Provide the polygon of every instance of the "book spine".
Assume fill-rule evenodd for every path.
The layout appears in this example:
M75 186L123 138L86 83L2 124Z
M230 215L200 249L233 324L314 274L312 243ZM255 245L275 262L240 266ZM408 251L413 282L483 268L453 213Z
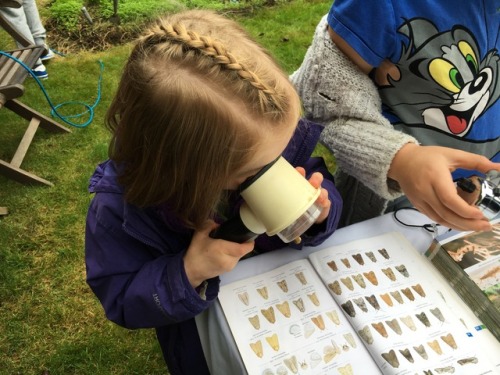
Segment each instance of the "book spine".
M477 285L469 276L451 257L441 246L437 251L434 247L432 252L432 256L428 258L449 283L461 298L469 307L474 313L493 334L500 342L500 312Z

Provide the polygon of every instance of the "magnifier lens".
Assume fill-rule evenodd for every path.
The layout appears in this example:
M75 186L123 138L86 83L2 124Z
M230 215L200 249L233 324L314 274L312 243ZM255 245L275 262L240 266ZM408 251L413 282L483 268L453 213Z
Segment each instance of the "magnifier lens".
M291 224L276 234L286 243L291 242L301 235L314 224L316 220L320 214L322 209L315 201L308 209Z

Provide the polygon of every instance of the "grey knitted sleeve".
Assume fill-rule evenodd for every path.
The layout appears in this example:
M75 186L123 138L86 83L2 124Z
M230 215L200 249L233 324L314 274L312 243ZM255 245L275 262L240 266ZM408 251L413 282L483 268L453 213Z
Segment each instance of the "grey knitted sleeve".
M386 176L395 153L408 142L418 143L415 138L394 129L387 119L381 114L381 102L377 89L371 80L350 60L335 45L328 34L326 16L318 23L312 43L307 52L301 67L289 77L302 98L306 117L325 126L321 140L334 154L339 167L346 173L352 175L383 198L391 200L401 196L400 187Z

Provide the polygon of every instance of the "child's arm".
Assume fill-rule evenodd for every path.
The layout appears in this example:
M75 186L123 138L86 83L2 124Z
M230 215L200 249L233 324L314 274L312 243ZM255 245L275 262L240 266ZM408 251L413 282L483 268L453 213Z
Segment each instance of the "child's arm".
M417 140L411 136L394 129L381 112L381 100L376 87L366 74L371 68L370 64L361 62L361 58L345 48L346 44L339 36L335 37L337 44L333 42L327 29L326 17L321 20L316 30L313 42L300 68L290 77L300 94L307 116L325 125L321 138L328 148L334 151L337 164L342 171L352 176L383 199L388 200L396 199L404 193L415 207L435 221L447 226L463 230L487 230L490 226L482 213L475 207L469 205L458 197L450 172L458 168L475 169L485 172L490 169L498 169L499 166L479 156L452 149L429 146L419 146ZM383 75L379 69L379 81L392 70L386 64Z
M133 215L136 220L130 218L130 206L125 210L121 194L97 193L92 202L87 217L85 248L85 256L87 271L87 282L100 301L105 311L107 318L119 325L130 329L159 327L192 318L209 307L219 292L219 281L217 277L207 281L202 297L200 291L193 287L184 269L184 254L189 244L192 233L188 231L176 233L147 215L139 216Z

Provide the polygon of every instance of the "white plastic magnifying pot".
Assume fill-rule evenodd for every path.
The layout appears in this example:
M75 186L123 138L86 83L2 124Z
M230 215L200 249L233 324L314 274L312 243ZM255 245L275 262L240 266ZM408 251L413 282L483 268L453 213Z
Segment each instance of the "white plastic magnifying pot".
M321 207L315 203L322 189L313 187L297 170L281 156L266 166L254 176L243 183L240 188L242 197L245 201L240 208L239 215L225 222L210 235L215 238L220 238L239 243L250 241L254 239L260 234L265 233L270 236L277 235L286 243L293 241L300 242L300 236L312 226L321 212Z

